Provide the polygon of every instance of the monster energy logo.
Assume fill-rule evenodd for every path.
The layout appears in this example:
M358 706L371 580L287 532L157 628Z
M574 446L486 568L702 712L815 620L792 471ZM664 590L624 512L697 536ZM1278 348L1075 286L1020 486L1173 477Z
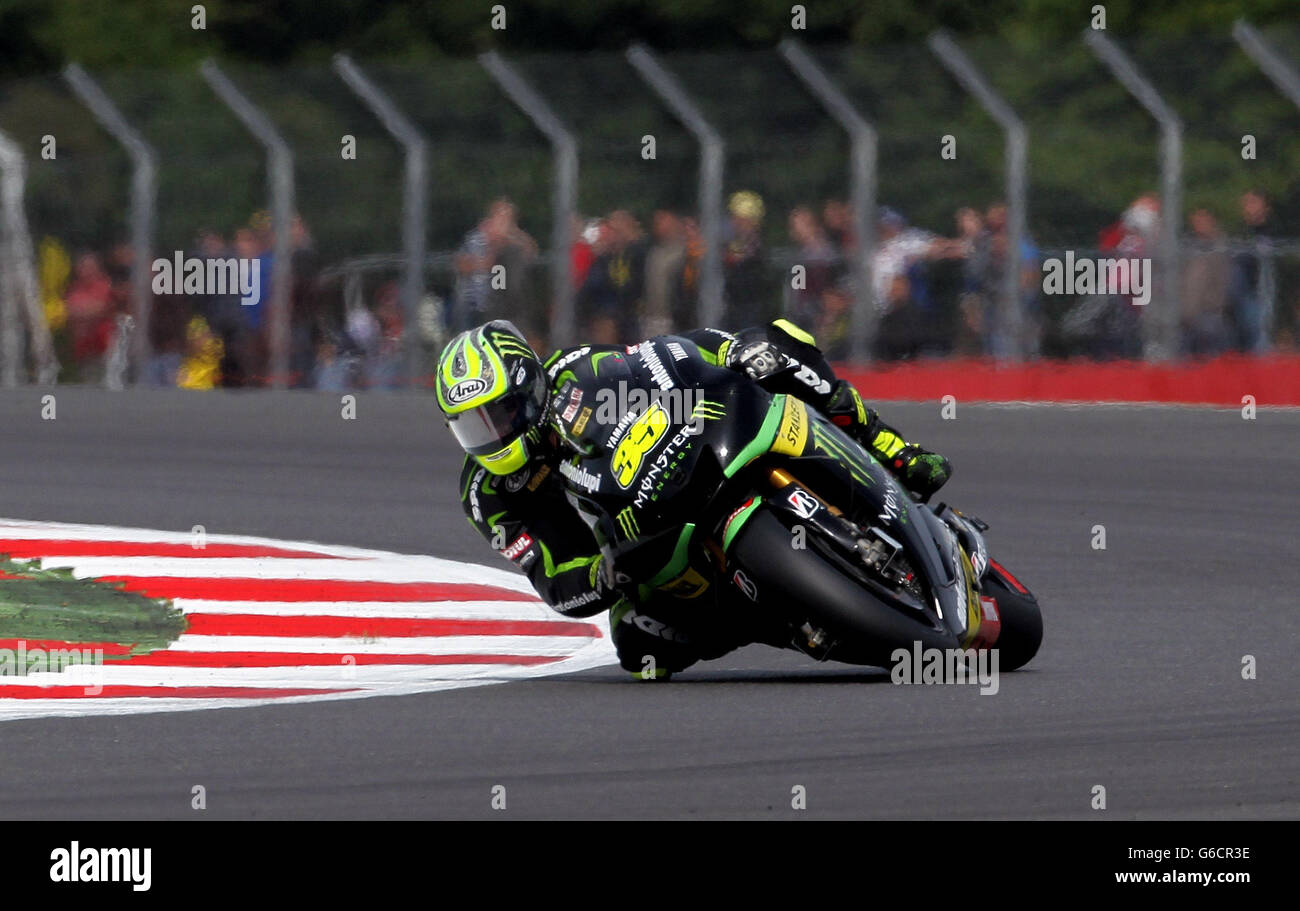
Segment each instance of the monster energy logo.
M696 423L701 420L718 420L722 419L725 413L725 408L721 403L713 402L706 400L701 400L696 403L691 415L692 419L691 423Z
M533 356L531 351L527 348L516 338L506 333L498 332L492 333L492 339L501 353L529 357Z
M824 451L840 462L846 467L853 478L864 485L873 485L874 481L869 470L864 464L860 456L852 452L849 446L839 439L831 434L817 422L813 422L811 426L816 447Z
M618 523L623 533L625 539L630 540L634 539L639 536L639 525L636 520L632 506L628 506L619 512L616 517Z

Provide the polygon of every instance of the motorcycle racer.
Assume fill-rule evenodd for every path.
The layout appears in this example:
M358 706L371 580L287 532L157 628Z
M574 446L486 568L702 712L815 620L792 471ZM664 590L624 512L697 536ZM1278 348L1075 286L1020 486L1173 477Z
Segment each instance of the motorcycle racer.
M747 625L742 606L716 598L711 611L693 603L685 612L669 598L639 599L629 595L638 580L619 579L598 546L593 533L566 498L565 474L575 483L573 440L591 418L591 407L582 410L574 379L598 371L601 359L632 352L634 347L588 345L557 351L543 364L514 325L498 319L460 334L445 347L438 364L435 386L439 408L466 455L458 485L468 521L495 549L525 572L540 596L561 615L584 618L609 609L612 636L623 667L646 678L663 678L698 661L717 657L751 641L768 641L781 633ZM952 469L946 458L908 442L866 405L853 385L836 377L810 335L785 319L733 333L705 327L672 337L672 344L693 346L707 362L744 373L769 392L793 395L822 412L861 444L909 490L926 500L948 480Z

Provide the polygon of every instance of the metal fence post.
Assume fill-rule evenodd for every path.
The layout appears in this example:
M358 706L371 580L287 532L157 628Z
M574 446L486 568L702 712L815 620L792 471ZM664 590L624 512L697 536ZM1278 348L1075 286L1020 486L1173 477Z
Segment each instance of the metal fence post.
M6 388L16 387L23 369L24 351L22 324L19 305L19 288L18 273L21 268L15 242L16 235L22 228L18 226L25 220L21 205L24 181L24 160L20 147L5 135L0 133L0 202L3 206L3 222L0 226L0 366L0 385Z
M969 58L945 32L935 32L926 40L929 48L966 91L971 94L1004 131L1008 238L999 322L1004 336L1005 349L997 352L999 358L1023 360L1025 349L1020 285L1022 266L1022 256L1027 220L1027 130L1020 118L984 77Z
M406 326L407 379L409 384L416 384L425 372L418 330L419 310L424 294L424 269L426 252L425 227L428 215L427 160L427 142L414 123L404 115L378 85L368 78L346 54L340 53L333 58L333 67L340 77L380 121L386 130L402 145L405 152L402 235L405 260L402 285L402 295Z
M19 144L0 131L0 358L4 362L0 371L0 385L10 387L17 386L24 371L24 345L23 320L24 310L30 332L33 359L38 383L43 385L56 383L59 369L39 294L34 253L24 209L25 159Z
M857 110L844 92L825 72L795 39L786 39L779 45L779 51L793 71L809 91L850 136L850 193L857 238L856 260L854 266L856 284L854 306L851 316L850 356L859 362L868 359L873 349L879 315L874 298L872 259L875 249L878 142L876 130Z
M150 144L129 125L117 107L79 64L71 63L62 73L74 93L102 125L127 151L131 158L133 167L130 213L133 258L131 275L133 328L130 349L130 358L136 384L143 382L151 350L149 333L152 311L151 279L157 196L157 156Z
M1263 37L1250 23L1243 19L1239 19L1234 24L1232 31L1234 39L1275 85L1293 104L1300 108L1300 75Z
M722 228L722 206L725 145L720 135L704 117L675 76L663 67L644 45L634 44L626 50L626 58L671 112L699 142L701 151L698 191L701 235L706 243L701 272L698 319L705 326L718 326L723 315ZM743 306L750 302L732 302Z
M570 250L577 199L578 160L577 143L572 134L544 100L496 51L479 55L479 62L510 99L550 141L554 156L554 182L552 240L552 337L549 343L554 347L563 347L575 341L576 327Z
M1233 37L1245 52L1274 84L1296 107L1300 109L1300 73L1281 56L1263 37L1257 30L1244 19L1235 21L1232 31ZM1271 253L1268 260L1260 264L1257 292L1263 303L1266 340L1276 319L1277 296L1273 261Z
M257 140L266 148L273 233L270 309L269 313L270 383L273 388L282 389L287 387L289 378L290 316L290 295L292 287L292 253L291 223L294 216L294 178L292 152L267 116L232 83L212 60L205 60L200 66L201 75L218 96Z
M1084 33L1084 42L1120 83L1156 120L1161 130L1160 168L1161 172L1161 208L1159 249L1160 271L1163 286L1158 301L1159 310L1154 319L1143 318L1144 354L1148 360L1166 360L1178 352L1179 298L1179 237L1182 219L1183 126L1181 120L1130 58L1100 30L1088 29Z

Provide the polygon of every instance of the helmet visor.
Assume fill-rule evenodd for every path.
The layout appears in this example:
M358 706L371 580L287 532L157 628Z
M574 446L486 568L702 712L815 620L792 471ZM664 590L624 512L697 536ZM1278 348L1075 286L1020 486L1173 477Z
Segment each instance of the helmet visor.
M529 386L511 392L481 406L446 417L449 427L462 448L470 455L484 455L499 451L525 432L540 423L543 416L545 399L545 377L539 373Z

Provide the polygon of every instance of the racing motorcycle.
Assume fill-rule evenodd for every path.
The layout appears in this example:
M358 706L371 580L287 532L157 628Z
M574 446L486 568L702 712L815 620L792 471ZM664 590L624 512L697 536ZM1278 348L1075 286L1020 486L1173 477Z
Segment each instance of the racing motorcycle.
M931 506L910 495L866 450L834 424L793 396L769 393L746 376L709 362L688 340L663 335L602 356L593 377L559 376L556 403L570 403L556 415L557 428L577 455L560 466L568 498L593 531L616 583L638 598L669 597L685 602L726 594L747 603L767 629L778 628L787 645L818 659L887 667L897 649L952 649L973 657L980 649L997 648L1000 670L1013 670L1032 660L1042 639L1042 620L1035 596L987 552L984 522L943 504ZM605 420L592 420L592 406L607 404Z

